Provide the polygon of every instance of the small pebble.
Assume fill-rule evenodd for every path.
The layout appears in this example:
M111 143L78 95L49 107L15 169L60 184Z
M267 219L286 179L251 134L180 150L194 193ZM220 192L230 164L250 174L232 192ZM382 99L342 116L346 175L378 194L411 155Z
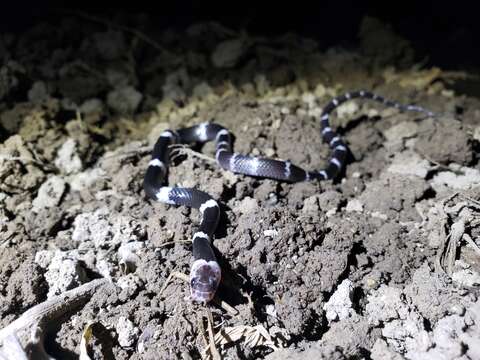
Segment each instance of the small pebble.
M348 202L345 209L348 212L363 212L363 209L364 205L357 199L353 199L349 201Z
M132 321L123 316L121 316L118 320L115 328L118 335L118 343L123 347L131 347L135 342L138 338L139 334L139 328L135 327Z
M278 235L278 231L274 229L267 229L269 230L264 230L264 236L269 237L276 237Z

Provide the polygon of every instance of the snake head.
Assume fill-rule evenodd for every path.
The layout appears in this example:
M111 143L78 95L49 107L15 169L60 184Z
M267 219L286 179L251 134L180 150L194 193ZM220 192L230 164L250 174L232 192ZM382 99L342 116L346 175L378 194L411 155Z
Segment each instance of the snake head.
M198 302L206 303L212 300L220 282L221 276L221 270L219 264L215 261L208 261L201 259L194 261L191 267L190 278L190 287L192 300Z

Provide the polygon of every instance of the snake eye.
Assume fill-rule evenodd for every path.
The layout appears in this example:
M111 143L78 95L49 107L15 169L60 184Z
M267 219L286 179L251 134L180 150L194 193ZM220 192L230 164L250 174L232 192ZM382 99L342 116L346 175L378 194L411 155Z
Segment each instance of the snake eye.
M196 285L197 281L197 280L196 278L192 278L190 282L190 286L193 287Z

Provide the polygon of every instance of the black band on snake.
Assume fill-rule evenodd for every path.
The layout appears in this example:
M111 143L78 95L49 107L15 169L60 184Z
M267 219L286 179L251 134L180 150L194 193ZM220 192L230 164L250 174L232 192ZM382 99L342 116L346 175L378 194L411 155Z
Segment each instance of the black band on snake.
M242 174L291 182L335 179L345 166L347 154L347 147L339 135L330 127L329 118L333 110L341 104L351 99L358 98L371 99L390 107L394 107L402 111L414 111L424 113L428 116L433 116L433 113L419 106L399 104L367 91L348 92L331 100L324 108L320 117L322 138L333 151L327 167L319 171L307 171L289 162L243 155L232 152L231 137L228 130L218 124L210 123L204 123L177 131L169 130L163 132L155 144L152 155L144 180L144 189L147 196L151 199L169 204L182 205L199 209L202 219L198 231L193 234L193 262L190 273L190 287L192 300L205 303L213 299L221 278L221 269L217 261L211 245L212 238L217 226L220 212L218 203L206 193L193 188L165 187L168 172L169 160L169 146L173 144L216 141L216 161L223 169Z

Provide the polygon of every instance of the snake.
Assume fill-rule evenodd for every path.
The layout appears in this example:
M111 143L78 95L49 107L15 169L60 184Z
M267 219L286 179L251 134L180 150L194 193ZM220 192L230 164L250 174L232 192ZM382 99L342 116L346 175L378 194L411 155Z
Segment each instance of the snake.
M221 269L212 246L213 237L219 221L220 209L218 202L207 193L196 188L170 187L167 182L172 145L179 144L203 143L215 140L215 161L221 168L235 173L262 178L268 178L292 183L304 181L327 180L335 180L345 167L349 150L343 139L330 125L330 117L332 112L343 103L356 98L373 100L386 106L396 108L400 111L414 111L433 117L435 113L416 105L406 105L385 98L369 91L362 90L346 93L330 100L322 110L320 118L322 140L327 143L332 151L326 167L320 170L308 171L287 161L245 155L233 152L232 143L232 134L224 126L211 122L207 122L176 130L166 130L161 133L153 148L151 159L146 170L143 185L146 196L155 201L173 205L185 206L198 209L201 215L201 221L197 230L192 236L193 261L190 268L190 297L192 301L206 304L213 299L221 281Z

